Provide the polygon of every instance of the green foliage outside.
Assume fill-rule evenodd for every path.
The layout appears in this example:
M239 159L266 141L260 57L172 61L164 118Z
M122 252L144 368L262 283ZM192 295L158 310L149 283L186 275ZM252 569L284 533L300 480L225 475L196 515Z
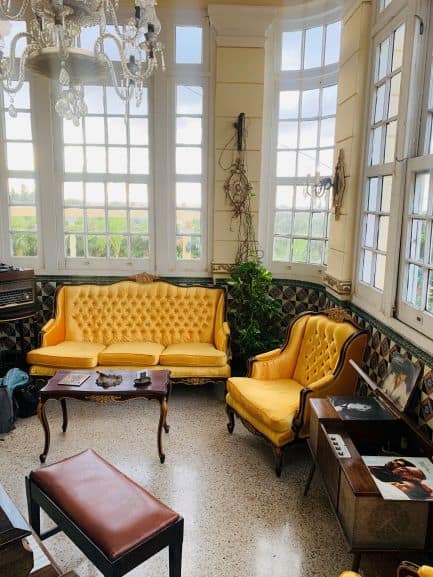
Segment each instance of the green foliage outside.
M229 301L228 316L231 329L231 343L234 356L239 357L244 361L257 354L271 350L279 346L281 339L279 324L282 315L281 302L271 296L270 291L272 280L272 274L258 261L248 261L233 265L228 283L232 300Z

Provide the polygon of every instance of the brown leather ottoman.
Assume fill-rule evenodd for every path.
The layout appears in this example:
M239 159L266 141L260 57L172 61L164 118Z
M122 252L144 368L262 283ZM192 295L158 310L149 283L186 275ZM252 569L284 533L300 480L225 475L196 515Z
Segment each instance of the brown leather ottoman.
M96 566L107 577L122 576L168 545L169 549L169 577L181 577L183 530L183 518L115 468L93 451L88 450L70 458L32 472L26 480L27 499L30 524L42 540L60 531L64 532ZM40 534L40 507L58 524L54 529Z

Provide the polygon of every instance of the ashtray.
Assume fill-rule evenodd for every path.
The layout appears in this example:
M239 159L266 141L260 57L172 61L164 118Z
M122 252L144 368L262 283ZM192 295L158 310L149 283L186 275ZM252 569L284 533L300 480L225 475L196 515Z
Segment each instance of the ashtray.
M139 388L140 387L145 387L150 385L151 383L151 379L148 377L142 377L134 380L134 386Z
M96 384L101 387L104 388L108 388L117 386L121 383L123 378L122 375L109 374L105 374L100 372L98 372L99 375L96 380Z

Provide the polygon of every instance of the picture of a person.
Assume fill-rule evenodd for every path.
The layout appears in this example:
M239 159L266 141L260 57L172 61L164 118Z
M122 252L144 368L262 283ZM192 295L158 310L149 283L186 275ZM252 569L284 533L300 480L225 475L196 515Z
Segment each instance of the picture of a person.
M397 406L400 410L404 410L409 398L411 392L415 384L418 371L409 359L405 358L398 354L397 354L392 357L390 364L390 371L384 381L379 387Z
M370 471L379 481L389 484L403 492L409 499L418 500L433 500L433 489L425 481L426 477L423 471L413 463L403 458L398 458L379 466L369 466Z

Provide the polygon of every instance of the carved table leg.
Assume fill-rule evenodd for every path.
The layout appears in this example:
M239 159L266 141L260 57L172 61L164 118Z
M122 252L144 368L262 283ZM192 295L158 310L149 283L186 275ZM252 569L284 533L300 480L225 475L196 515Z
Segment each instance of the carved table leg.
M160 400L160 416L158 428L158 451L160 462L164 464L165 458L165 454L163 453L162 442L162 429L165 422L166 417L167 413L167 398L165 397Z
M68 424L68 417L67 408L66 399L60 399L60 404L61 402L63 420L62 425L62 431L65 432L66 432Z
M303 495L305 496L307 495L310 488L310 486L314 476L316 468L316 464L313 462L310 469L306 483L304 488L304 492Z
M167 406L167 412L168 410L168 401L171 393L172 387L172 382L170 379L169 382L168 387L166 400ZM167 422L167 416L165 416L164 427L165 432L168 433L170 428L169 424Z
M43 427L45 439L44 442L44 447L43 452L40 456L40 462L45 463L47 455L49 450L50 444L50 431L48 422L45 411L46 400L40 400L38 404L37 411L38 416Z

